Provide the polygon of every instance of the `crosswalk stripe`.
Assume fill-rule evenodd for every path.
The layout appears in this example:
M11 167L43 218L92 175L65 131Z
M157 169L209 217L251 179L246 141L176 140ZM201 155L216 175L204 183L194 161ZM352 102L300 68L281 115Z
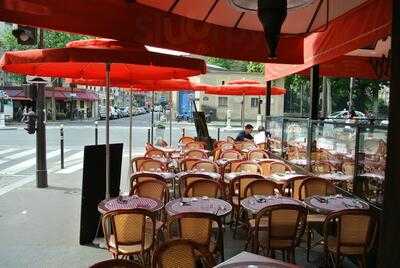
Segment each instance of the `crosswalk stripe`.
M30 168L34 166L36 163L36 158L32 158L25 161L19 162L19 163L2 170L0 172L1 175L14 175L20 172ZM47 154L47 159L50 159L60 155L60 150L55 150L57 151L52 151ZM64 152L66 152L70 151L69 149L65 149Z
M15 148L8 148L10 149L0 150L0 155L1 155L13 152L19 149Z
M70 174L79 170L83 168L83 163L79 163L79 164L71 166L67 168L60 170L54 173L59 174Z
M84 153L85 152L81 151L80 152L73 154L69 156L64 159L64 162L67 162L75 160L83 160L83 157Z
M8 162L7 160L0 160L0 164L2 164Z
M33 154L36 152L36 149L29 149L31 150L26 150L16 154L12 154L4 158L14 160L20 158Z

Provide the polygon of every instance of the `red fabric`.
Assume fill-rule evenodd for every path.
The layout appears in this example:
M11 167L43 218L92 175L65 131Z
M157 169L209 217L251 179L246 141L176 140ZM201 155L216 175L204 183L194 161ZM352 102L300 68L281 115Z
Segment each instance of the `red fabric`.
M111 81L110 86L115 87L125 88L126 90L143 91L176 91L183 90L200 91L204 91L205 89L203 85L190 82L188 79L171 79L169 80L136 80L132 83L128 83L124 81L119 81L115 80ZM93 80L75 79L67 80L67 82L83 85L100 86L105 86L105 80Z
M328 62L345 54L355 50L369 45L377 40L385 38L390 34L392 21L391 0L376 0L369 1L362 5L358 8L342 16L330 23L325 31L309 35L304 40L304 64L293 65L269 63L265 65L265 76L267 81L278 79L307 69L317 64ZM360 73L368 72L368 70L360 69Z
M0 60L0 66L4 71L21 74L49 77L61 77L91 79L105 79L105 63L111 63L110 79L113 80L129 82L135 80L183 78L191 76L198 75L206 72L206 66L203 60L171 55L150 52L145 50L140 50L129 48L120 49L104 48L71 48L49 49L40 49L20 51L6 52Z
M252 84L256 85L260 85L260 82L256 80L246 80L242 79L244 80L232 80L227 82L228 85L236 85L247 84L251 85Z
M206 94L221 95L230 95L235 96L248 95L252 95L256 96L265 95L266 91L266 86L264 85L226 85L222 86L215 86L213 87L209 86L205 91ZM271 95L282 95L286 93L286 89L278 87L272 87L271 91Z
M1 20L11 22L56 30L110 38L132 43L138 43L189 52L195 54L261 62L267 62L267 48L263 32L222 26L193 19L149 7L133 1L123 1L103 0L99 1L63 0L5 0L0 2L0 8ZM280 41L277 53L279 57L273 62L303 63L303 40L302 36L283 35Z

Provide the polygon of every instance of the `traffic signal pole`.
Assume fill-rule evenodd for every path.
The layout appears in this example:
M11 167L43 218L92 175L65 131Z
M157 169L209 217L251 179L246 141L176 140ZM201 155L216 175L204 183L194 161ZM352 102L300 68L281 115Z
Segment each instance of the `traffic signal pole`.
M36 184L38 188L44 188L48 186L47 173L46 147L46 141L45 116L45 84L41 83L37 83L36 86L37 86L36 111L37 120L36 123L36 178ZM38 47L39 49L44 48L44 43L43 30L39 28L39 38Z

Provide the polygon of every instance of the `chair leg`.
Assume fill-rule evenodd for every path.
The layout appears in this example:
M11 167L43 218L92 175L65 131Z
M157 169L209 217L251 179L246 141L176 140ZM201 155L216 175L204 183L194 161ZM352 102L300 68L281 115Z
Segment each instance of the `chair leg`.
M309 226L307 224L306 231L306 236L307 234L306 243L307 258L307 262L310 262L310 256L311 240L311 232L312 232Z
M295 249L294 247L291 251L291 263L296 264L296 258L295 255L296 257L295 253Z
M335 256L335 266L336 268L340 267L340 254L336 253Z
M233 238L236 238L237 229L239 224L240 216L240 207L239 209L238 207L236 216L235 221L235 227L234 231Z

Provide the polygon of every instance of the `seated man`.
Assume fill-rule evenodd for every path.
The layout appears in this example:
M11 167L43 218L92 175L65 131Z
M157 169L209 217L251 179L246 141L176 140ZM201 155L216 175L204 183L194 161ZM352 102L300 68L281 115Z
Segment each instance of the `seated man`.
M251 133L253 130L253 126L251 124L247 124L244 129L243 131L240 131L235 140L238 141L253 141L254 138L253 137L251 134Z

